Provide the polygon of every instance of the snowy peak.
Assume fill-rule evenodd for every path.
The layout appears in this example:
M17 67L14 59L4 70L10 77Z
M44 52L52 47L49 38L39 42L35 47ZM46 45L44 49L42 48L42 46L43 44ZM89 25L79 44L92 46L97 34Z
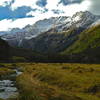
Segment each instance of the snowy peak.
M96 16L91 13L87 11L83 12L82 11L78 12L71 17L65 16L55 17L51 17L51 18L38 21L34 24L32 25L28 25L22 29L16 28L15 28L8 32L6 33L11 33L12 36L12 33L16 33L15 34L19 32L21 35L22 33L22 32L27 35L28 35L28 37L32 36L33 35L37 36L38 35L51 29L52 28L56 28L60 27L61 28L61 26L66 27L66 28L69 27L74 24L77 24L77 27L86 25L87 27L87 25L92 23L99 19L100 19L100 16ZM63 30L63 29L59 29L62 30Z
M87 11L84 12L80 11L82 12L78 12L72 16L72 21L75 26L76 24L76 27L80 27L87 28L90 26L92 25L90 24L92 24L98 20L99 18L100 20L100 16L93 15L93 14Z
M84 18L87 22L87 20L91 20L96 21L94 20L98 19L98 16L96 16L91 13L87 11L83 12L81 11L79 12L78 12L72 16L72 20L78 22L76 21L84 20Z
M81 20L82 16L83 16L83 12L78 12L72 16L72 20L76 22L80 20Z

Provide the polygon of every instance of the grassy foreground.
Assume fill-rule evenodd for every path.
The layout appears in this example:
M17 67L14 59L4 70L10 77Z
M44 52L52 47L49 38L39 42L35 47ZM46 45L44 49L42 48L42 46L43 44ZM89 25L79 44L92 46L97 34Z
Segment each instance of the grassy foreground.
M57 64L53 63L19 63L17 64L11 64L11 66L14 65L12 66L20 67L20 68L23 72L24 73L19 76L18 76L16 80L16 84L19 90L20 94L18 98L14 99L15 100L100 100L100 65L98 64L75 64L55 63Z
M15 71L11 69L13 69L13 66L10 66L13 64L0 64L0 79L4 79L4 78L9 76L11 74L15 73Z

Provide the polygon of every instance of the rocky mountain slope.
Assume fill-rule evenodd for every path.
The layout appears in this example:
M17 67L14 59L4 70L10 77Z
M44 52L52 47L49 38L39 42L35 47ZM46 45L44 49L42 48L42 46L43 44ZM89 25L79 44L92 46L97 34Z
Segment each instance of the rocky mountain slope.
M74 43L78 40L79 35L88 30L91 30L94 26L93 24L98 22L100 17L98 16L92 15L91 13L87 12L79 12L72 16L70 23L66 23L66 22L58 26L56 26L52 28L48 31L41 34L36 37L32 38L28 40L27 39L23 39L22 44L21 42L20 47L25 48L31 49L39 52L46 53L58 53L63 51L68 48ZM94 25L97 26L97 24ZM93 37L89 38L92 39L92 38ZM99 34L98 32L97 34ZM85 37L84 38L85 40Z
M35 58L37 56L39 56L39 54L37 54L30 50L19 48L17 48L9 46L9 44L5 41L0 38L0 62L26 62L32 60L28 58L31 58L31 56Z
M11 34L13 35L9 34L2 35L2 38L6 40L11 46L18 47L25 49L33 50L35 53L33 55L35 54L35 56L30 56L33 58L30 58L31 60L42 61L40 60L49 62L52 61L56 61L67 62L65 61L74 62L99 62L100 60L100 52L99 54L100 46L100 16L98 16L94 15L87 11L85 12L79 12L75 14L71 17L65 17L65 16L47 19L36 22L33 26L25 26L27 27L22 30L26 30L20 33L20 32L15 33ZM30 32L26 34L25 31L26 31ZM11 37L8 36L13 36ZM38 56L36 55L39 54ZM16 37L13 37L14 36Z
M0 60L4 61L2 60L8 60L10 56L9 53L10 48L8 44L8 43L1 39L0 40Z
M56 17L58 18L51 17L53 18L41 20L35 23L35 24L31 26L32 25L28 25L22 29L20 29L16 28L11 30L12 31L6 32L1 32L2 35L3 33L2 38L7 41L8 41L9 44L13 46L20 46L21 43L24 39L29 40L32 38L33 38L44 32L48 31L49 30L53 27L58 26L65 23L65 19L67 23L68 22L70 21L68 20L72 20L70 18L66 17Z
M78 12L71 17L66 16L54 17L47 19L41 20L37 22L34 25L30 26L32 25L27 25L25 28L21 29L16 28L11 30L12 31L6 32L5 33L7 34L2 35L2 38L7 41L8 41L8 42L10 45L19 47L23 45L24 41L29 41L33 39L38 37L40 35L46 32L58 32L58 33L60 32L69 31L73 29L74 28L78 29L79 32L84 30L85 29L89 27L94 23L97 24L96 21L100 19L100 16L98 16L94 15L87 11L85 12ZM30 45L32 45L31 43ZM28 46L27 48L29 48Z

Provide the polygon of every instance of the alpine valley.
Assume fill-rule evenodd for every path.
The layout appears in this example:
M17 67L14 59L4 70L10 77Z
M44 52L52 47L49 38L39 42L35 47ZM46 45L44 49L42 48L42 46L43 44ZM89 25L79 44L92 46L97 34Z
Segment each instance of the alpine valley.
M27 53L27 58L28 58L34 61L38 61L55 62L80 62L99 63L100 61L100 20L100 16L98 15L94 15L91 13L87 11L84 12L80 11L82 12L78 12L71 17L67 16L53 17L51 18L38 21L34 24L32 25L28 25L22 29L16 28L13 29L9 31L1 32L0 31L1 37L1 38L7 42L10 46L12 48L17 48L17 52L21 50L23 51L27 50L26 51L24 54L20 54L24 57ZM28 53L32 56L30 57L29 55L28 57ZM16 54L17 53L13 54L16 55ZM30 53L31 51L31 55ZM34 55L35 53L35 57Z
M95 15L87 11L83 12L78 12L71 17L67 16L54 17L47 19L41 20L32 25L28 25L22 29L16 28L12 29L8 31L4 31L0 32L0 100L100 100L100 15ZM75 1L81 1L77 0Z

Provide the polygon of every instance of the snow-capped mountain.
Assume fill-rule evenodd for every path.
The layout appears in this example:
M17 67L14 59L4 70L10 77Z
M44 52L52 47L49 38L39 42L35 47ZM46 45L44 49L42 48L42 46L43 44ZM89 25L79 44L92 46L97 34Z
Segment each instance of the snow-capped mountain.
M53 18L41 20L36 22L35 24L31 26L32 25L28 25L22 29L17 29L17 28L10 30L12 31L5 32L1 32L4 34L0 37L3 37L1 38L9 42L9 44L14 45L20 45L21 41L23 41L23 39L30 39L35 37L42 33L47 31L55 27L62 26L60 25L65 25L67 23L71 22L71 18L69 17L51 17Z
M15 28L8 32L4 32L7 33L1 36L2 38L3 39L7 41L8 41L9 44L13 46L19 46L21 45L22 47L23 41L28 41L35 38L44 33L49 32L61 32L68 31L74 28L77 28L79 32L82 31L87 28L98 23L98 20L100 20L100 16L93 15L93 14L87 11L85 12L78 12L71 17L67 16L53 17L51 17L51 18L38 21L33 25L28 25L22 29Z
M73 22L74 23L75 23L77 27L85 27L86 28L90 25L95 22L99 19L100 19L100 16L93 15L93 14L87 11L85 12L78 12L75 14L74 14L72 18Z

